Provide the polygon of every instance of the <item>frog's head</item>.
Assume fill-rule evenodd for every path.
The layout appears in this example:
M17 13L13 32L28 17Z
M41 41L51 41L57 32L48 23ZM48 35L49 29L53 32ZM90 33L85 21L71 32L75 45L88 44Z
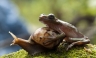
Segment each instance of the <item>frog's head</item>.
M39 22L40 21L46 24L47 23L51 23L56 21L56 16L55 18L54 14L50 14L48 15L41 14L39 18Z

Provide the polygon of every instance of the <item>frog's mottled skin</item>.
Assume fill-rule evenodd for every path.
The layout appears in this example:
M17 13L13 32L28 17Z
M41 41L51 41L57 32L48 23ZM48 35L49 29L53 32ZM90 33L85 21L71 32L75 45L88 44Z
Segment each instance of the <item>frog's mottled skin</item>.
M52 14L47 15L41 14L40 18L39 16L39 21L40 21L46 25L48 27L60 33L64 32L62 33L66 33L65 34L66 37L64 37L64 41L67 43L69 43L69 47L68 45L67 50L73 46L76 45L83 45L91 42L90 41L88 38L89 37L87 37L77 30L77 28L69 23L68 23L64 21L60 20L57 18ZM61 31L62 31L62 32L61 32Z

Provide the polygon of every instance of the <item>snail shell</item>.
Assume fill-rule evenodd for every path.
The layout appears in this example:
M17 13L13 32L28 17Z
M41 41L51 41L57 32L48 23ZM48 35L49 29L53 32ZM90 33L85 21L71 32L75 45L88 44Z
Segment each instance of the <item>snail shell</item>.
M45 42L52 39L55 39L56 37L59 33L47 27L43 27L38 29L34 32L33 36L32 40L33 40L37 43L47 48L51 49L59 44L60 40L59 40L48 42L45 44L43 43Z

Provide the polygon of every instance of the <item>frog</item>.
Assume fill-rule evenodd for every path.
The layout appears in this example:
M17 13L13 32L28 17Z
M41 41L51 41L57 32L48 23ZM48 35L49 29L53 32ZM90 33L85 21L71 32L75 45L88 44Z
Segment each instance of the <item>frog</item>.
M62 43L64 43L62 44L66 43L69 45L66 47L66 51L67 51L72 48L72 47L78 45L76 46L81 46L87 44L91 43L90 42L90 39L86 36L81 33L75 26L69 23L64 21L57 18L54 14L51 13L47 15L43 14L42 13L39 17L39 21L44 24L51 29L55 30L56 31L61 34L64 33L65 35L65 36ZM48 40L47 42L43 42L46 43L50 41L54 41L56 39L52 40ZM61 31L62 31L62 32L61 33Z

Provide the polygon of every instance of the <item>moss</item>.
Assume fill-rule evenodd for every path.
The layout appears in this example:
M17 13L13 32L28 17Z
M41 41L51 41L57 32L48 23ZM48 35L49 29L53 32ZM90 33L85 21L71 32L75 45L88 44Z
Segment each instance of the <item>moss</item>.
M57 51L50 52L42 53L38 54L33 56L29 55L28 54L25 50L22 49L16 52L5 55L0 57L1 58L96 58L96 45L93 45L89 44L85 46L87 49L86 51L84 48L84 46L82 47L79 46L78 48L78 46L74 47L68 51L65 51L64 47L59 47Z

